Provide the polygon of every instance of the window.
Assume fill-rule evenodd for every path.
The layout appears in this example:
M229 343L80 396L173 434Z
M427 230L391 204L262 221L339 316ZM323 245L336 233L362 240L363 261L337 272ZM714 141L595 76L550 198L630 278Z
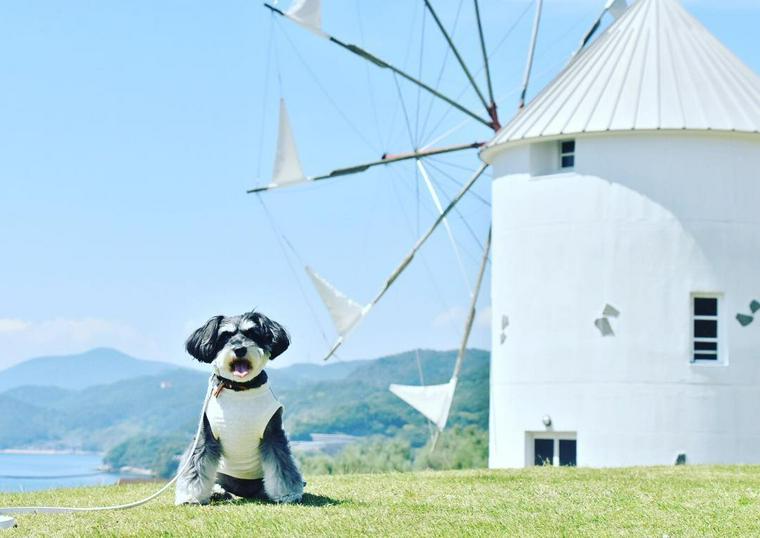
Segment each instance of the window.
M703 361L718 362L721 358L719 352L719 296L696 295L692 297L693 339L692 362Z
M559 466L576 466L576 440L572 439L559 439Z
M574 433L537 432L533 433L527 432L528 446L528 458L527 462L537 466L547 465L548 466L577 466L577 442Z
M554 439L534 439L534 465L552 465L554 457Z
M575 140L567 140L563 141L560 141L560 167L563 169L569 168L573 168L575 163Z

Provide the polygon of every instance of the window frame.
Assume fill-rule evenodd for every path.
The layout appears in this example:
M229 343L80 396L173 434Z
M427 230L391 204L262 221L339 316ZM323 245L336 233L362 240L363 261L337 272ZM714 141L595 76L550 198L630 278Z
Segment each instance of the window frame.
M558 432L550 431L526 431L526 459L525 463L527 467L537 466L535 462L535 440L551 440L553 444L553 452L551 464L552 467L576 467L578 464L578 439L577 432L568 431ZM575 441L575 465L560 465L560 441Z
M576 139L564 139L558 141L559 169L562 170L573 170L575 167L575 163L577 147ZM572 165L568 166L563 166L563 160L567 157L572 157ZM572 143L572 151L564 151L562 146L566 143Z
M723 294L716 292L693 292L690 296L690 334L689 355L690 363L694 365L707 366L715 365L723 366L728 364L726 340L726 322L723 314L724 306ZM697 321L716 321L716 337L696 336L695 326ZM696 314L696 299L714 299L716 303L716 315ZM698 350L697 343L715 344L715 350L704 349ZM715 359L704 358L709 355L714 355ZM702 355L702 358L697 358L697 355Z

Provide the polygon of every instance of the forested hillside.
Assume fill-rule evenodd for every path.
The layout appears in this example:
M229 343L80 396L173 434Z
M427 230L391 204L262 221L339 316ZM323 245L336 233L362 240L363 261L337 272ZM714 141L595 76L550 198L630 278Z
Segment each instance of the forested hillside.
M146 466L167 472L167 453L176 453L191 439L205 392L207 374L189 369L177 369L165 372L77 390L46 386L17 386L0 394L0 448L47 448L104 451L115 449L108 457L112 465ZM429 435L427 422L421 415L387 390L390 383L420 384L420 370L426 385L449 381L456 353L421 350L373 360L330 363L324 366L296 365L281 369L269 369L271 386L285 406L286 428L293 440L309 440L312 433L342 433L361 437L378 436L398 439L412 448L425 444ZM471 349L467 354L449 422L450 426L473 426L479 431L487 430L489 352ZM165 447L158 458L156 447Z

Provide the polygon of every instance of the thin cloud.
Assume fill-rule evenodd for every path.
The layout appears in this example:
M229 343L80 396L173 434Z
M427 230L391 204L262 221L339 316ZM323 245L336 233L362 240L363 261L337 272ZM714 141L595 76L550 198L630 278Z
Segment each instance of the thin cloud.
M13 333L22 331L26 330L30 325L25 321L16 319L0 318L0 333Z

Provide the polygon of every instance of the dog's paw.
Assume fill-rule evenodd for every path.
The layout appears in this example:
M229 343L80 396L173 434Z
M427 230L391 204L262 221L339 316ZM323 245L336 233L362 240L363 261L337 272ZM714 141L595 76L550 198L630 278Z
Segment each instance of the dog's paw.
M186 505L204 505L209 503L209 499L200 499L190 496L185 496L179 497L179 496L175 498L175 506Z
M285 504L286 503L295 503L301 501L304 491L304 483L302 479L300 479L296 482L289 485L291 486L278 491L272 492L273 494L269 496L273 502Z
M221 502L228 501L234 499L234 496L223 488L219 484L215 484L211 495L210 502Z
M279 504L283 504L296 503L301 501L303 496L303 491L299 492L295 492L280 496L272 499L272 501Z
M268 482L265 478L264 488L267 496L272 502L279 503L292 503L299 502L303 496L304 488L304 483L299 475L296 480L290 482L279 479L270 479Z

